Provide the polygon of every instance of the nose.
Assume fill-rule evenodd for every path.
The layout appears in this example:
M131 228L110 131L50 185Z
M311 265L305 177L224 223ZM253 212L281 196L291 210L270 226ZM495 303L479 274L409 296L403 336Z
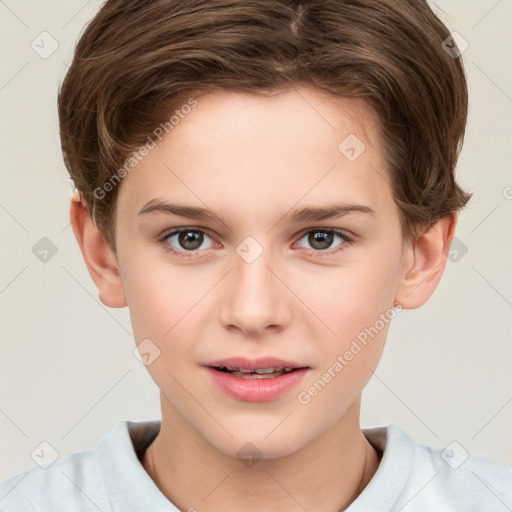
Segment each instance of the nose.
M233 260L233 268L226 277L221 292L222 296L221 301L220 318L225 327L232 330L238 329L247 337L255 337L266 334L270 331L280 331L289 323L291 315L290 305L293 295L286 287L286 277L280 274L279 270L270 256L270 251L263 251L254 261L246 260L235 253Z

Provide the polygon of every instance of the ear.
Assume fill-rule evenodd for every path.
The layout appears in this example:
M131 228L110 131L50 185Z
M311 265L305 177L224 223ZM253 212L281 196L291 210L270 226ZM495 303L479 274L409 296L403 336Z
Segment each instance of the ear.
M403 309L413 309L422 306L431 296L435 290L441 278L446 265L447 257L458 219L458 213L454 212L424 230L418 237L415 243L407 245L404 250L402 269L400 280L395 296L395 301L399 303Z
M100 301L107 306L114 308L121 308L127 305L116 256L109 246L91 218L85 201L81 199L78 190L72 196L70 208L70 217L73 230L89 272L98 289Z

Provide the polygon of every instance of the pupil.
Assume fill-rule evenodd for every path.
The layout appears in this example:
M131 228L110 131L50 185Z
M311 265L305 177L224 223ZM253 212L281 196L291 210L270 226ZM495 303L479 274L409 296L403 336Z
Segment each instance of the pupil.
M191 250L196 249L201 246L202 242L202 238L203 234L198 232L190 231L182 231L179 235L178 239L181 246L185 249Z
M314 232L309 235L309 243L314 247L320 250L328 248L332 244L333 240L333 232ZM315 247L315 244L319 244L320 246Z

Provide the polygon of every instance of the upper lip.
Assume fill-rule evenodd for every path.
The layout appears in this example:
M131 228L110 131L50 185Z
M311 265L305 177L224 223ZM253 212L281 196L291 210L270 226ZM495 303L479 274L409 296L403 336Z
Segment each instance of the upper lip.
M257 369L264 369L273 367L278 368L307 368L308 366L296 362L285 360L270 356L253 359L249 359L244 357L234 357L207 362L204 366L216 368L223 367L229 367L252 370Z

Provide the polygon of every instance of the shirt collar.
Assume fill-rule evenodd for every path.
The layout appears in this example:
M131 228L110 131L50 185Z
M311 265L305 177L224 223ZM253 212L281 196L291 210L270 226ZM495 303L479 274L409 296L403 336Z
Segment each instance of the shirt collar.
M139 422L125 421L117 422L111 433L98 442L98 451L106 488L113 512L120 512L144 510L150 512L180 512L161 491L146 472L139 459L160 431L161 420ZM379 467L371 480L354 502L346 508L346 512L383 512L392 510L404 490L412 462L413 452L410 440L399 427L392 425L384 427L362 429L363 434L370 443L382 453Z

